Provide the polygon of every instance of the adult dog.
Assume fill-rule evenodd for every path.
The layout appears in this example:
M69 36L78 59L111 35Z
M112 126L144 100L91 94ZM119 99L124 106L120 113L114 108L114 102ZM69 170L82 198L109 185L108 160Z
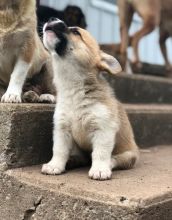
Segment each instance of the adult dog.
M54 137L53 156L50 162L42 166L42 173L51 174L60 174L65 171L65 167L73 148L78 149L77 152L79 156L79 149L90 152L92 152L92 165L88 176L93 179L102 180L111 179L112 169L116 168L127 169L133 167L138 157L138 148L135 142L133 132L126 113L121 104L116 99L109 85L102 77L101 72L105 71L111 74L116 74L122 70L117 60L113 57L100 51L98 44L87 31L78 27L68 28L65 23L60 20L55 20L44 25L44 37L43 39L45 47L49 50L52 55L54 71L54 81L57 88L58 85L58 104L56 107L54 118Z
M53 89L51 81L52 77L51 59L48 53L44 48L38 36L36 28L37 24L36 20L36 6L35 0L1 0L0 3L0 90L1 102L16 103L22 102L22 94L23 86L27 78L31 78L37 74L41 72L39 75L39 79L41 90L43 94L39 97L39 101L47 101L54 102Z
M159 26L160 34L159 42L162 54L165 61L165 64L168 70L170 67L170 63L167 54L165 42L172 34L172 20L171 16L172 6L172 0L141 0L143 1L137 0L118 0L119 13L120 21L121 43L120 53L121 55L121 63L124 67L126 63L127 52L127 48L130 44L132 46L134 54L133 62L140 67L140 61L138 49L138 45L141 38L150 33L154 30L156 26ZM128 33L132 20L135 11L137 12L143 20L143 24L142 28L129 38Z

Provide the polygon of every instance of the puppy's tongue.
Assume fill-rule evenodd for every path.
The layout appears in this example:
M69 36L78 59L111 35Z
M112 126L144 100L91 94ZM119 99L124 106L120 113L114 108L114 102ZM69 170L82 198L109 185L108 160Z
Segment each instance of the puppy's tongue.
M52 31L46 31L46 36L48 40L54 40L52 39L56 38L56 36L54 32Z

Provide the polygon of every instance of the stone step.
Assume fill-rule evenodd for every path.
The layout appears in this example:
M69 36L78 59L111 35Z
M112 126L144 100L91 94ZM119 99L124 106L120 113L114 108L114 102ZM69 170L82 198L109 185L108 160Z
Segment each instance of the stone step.
M2 170L7 168L27 166L42 163L49 160L51 158L52 146L52 129L53 125L52 121L54 109L54 105L42 104L0 104L0 167ZM168 105L124 105L129 115L130 120L133 127L137 143L141 147L148 147L156 145L167 145L172 144L172 106Z
M172 162L171 158L172 152L172 146L158 146L142 152L140 161L133 170L113 171L112 180L106 181L96 181L88 179L88 172L89 168L70 170L65 174L57 176L42 175L40 172L41 166L24 168L20 168L6 171L4 174L1 174L0 187L0 219L8 220L21 219L25 220L29 219L46 220L69 219L82 220L90 219L107 220L111 219L118 220L172 220Z
M112 76L109 74L104 74L104 75L112 87L115 91L116 95L119 99L120 100L125 103L130 103L134 104L139 103L145 104L143 103L168 104L172 104L172 79L170 79L159 77L148 76L140 75L127 74L123 73L125 74L119 74L116 76Z

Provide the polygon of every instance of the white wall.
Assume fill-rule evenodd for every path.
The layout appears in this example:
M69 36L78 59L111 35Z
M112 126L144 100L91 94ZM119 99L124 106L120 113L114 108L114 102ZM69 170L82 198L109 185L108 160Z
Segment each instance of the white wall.
M48 5L52 7L60 10L65 8L67 4L73 5L77 5L82 8L83 11L86 16L88 27L88 29L97 40L100 43L112 43L120 41L119 26L119 21L116 7L112 5L110 8L108 3L102 4L100 0L40 0L41 4ZM142 39L139 46L139 50L140 56L142 61L153 63L163 64L164 62L161 55L159 46L158 41L158 30L156 30L150 34ZM132 24L130 31L130 33L133 33L141 27L142 23L138 16L135 16L135 20ZM167 42L169 55L172 59L172 44L170 38ZM132 59L132 52L129 48L129 54Z

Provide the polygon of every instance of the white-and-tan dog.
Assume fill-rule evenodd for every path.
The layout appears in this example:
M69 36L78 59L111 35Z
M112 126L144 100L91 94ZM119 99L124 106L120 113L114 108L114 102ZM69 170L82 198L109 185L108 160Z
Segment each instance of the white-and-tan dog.
M44 27L44 45L50 51L53 60L54 74L54 82L57 87L58 84L58 102L54 116L54 137L53 156L50 162L42 166L42 173L49 174L60 174L65 171L65 166L74 147L85 151L92 152L92 165L88 176L93 179L104 180L111 179L112 169L116 168L127 169L133 167L139 155L137 146L135 142L132 129L125 111L120 103L116 99L109 85L102 77L100 73L104 71L115 74L121 71L121 67L115 58L100 51L98 44L87 31L77 27L69 28L61 20L56 20L47 23Z
M51 93L49 94L44 94L40 96L40 101L47 101L54 102L54 96L52 95L53 91L53 87L50 82L52 77L51 74L51 63L50 58L48 52L44 48L38 36L36 26L37 26L36 11L36 0L0 0L0 94L1 102L18 103L22 101L22 91L24 83L27 77L32 77L36 74L42 71L40 83L42 93Z

